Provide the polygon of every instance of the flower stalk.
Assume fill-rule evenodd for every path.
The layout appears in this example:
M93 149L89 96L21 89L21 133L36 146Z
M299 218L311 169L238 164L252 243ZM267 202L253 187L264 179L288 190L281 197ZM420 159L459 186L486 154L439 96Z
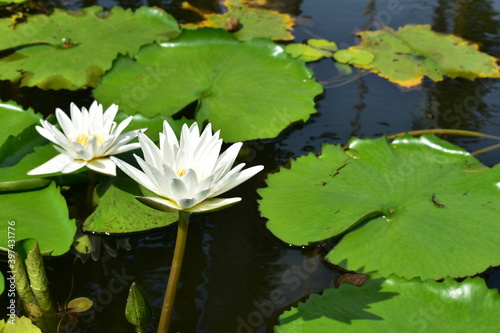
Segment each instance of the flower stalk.
M189 212L179 211L178 229L175 248L165 295L159 324L157 332L160 333L167 333L169 329L174 303L184 255L188 229L190 213Z
M94 191L96 183L95 182L95 173L92 169L88 169L88 179L87 192L86 205L85 209L87 214L90 215L93 211L95 207L94 202Z

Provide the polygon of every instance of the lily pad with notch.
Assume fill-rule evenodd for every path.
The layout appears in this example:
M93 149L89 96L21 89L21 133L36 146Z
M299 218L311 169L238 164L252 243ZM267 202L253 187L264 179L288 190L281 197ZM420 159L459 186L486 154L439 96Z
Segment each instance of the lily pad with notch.
M268 39L256 39L246 42L240 41L226 31L205 28L197 30L186 30L177 38L166 43L145 46L134 58L120 57L109 72L104 76L102 84L94 90L94 96L103 104L117 103L121 110L129 114L140 113L148 118L161 114L167 116L175 115L184 108L192 103L198 103L194 118L200 124L206 121L210 122L215 130L221 129L221 136L228 142L242 141L261 138L274 138L292 122L305 121L316 111L314 98L324 90L321 85L315 81L312 71L301 61L294 60L284 52L282 47Z
M415 138L408 135L389 142L385 139L352 139L346 152L340 146L324 145L321 156L309 155L292 162L291 169L281 169L279 173L270 175L267 181L268 187L260 190L260 210L269 220L267 224L270 231L284 242L300 246L307 246L341 237L338 244L326 257L329 261L346 269L362 272L379 272L383 277L393 273L406 278L438 279L447 276L460 277L474 275L500 263L500 236L496 231L500 217L500 164L489 169L464 150L432 135Z

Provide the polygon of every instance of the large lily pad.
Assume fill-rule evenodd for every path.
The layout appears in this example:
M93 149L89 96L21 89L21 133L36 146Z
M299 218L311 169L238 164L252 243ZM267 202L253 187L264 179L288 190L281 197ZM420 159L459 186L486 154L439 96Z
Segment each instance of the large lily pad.
M101 75L110 68L118 54L135 54L141 46L156 41L165 41L179 33L177 23L173 17L161 10L147 7L140 8L134 12L117 7L106 13L101 7L92 6L73 13L56 9L52 16L38 15L28 16L28 23L18 23L13 30L8 27L12 22L8 19L0 19L0 50L16 49L16 51L0 59L0 79L18 82L23 86L35 86L45 89L69 89L74 90L85 87L95 87L100 81Z
M27 176L27 172L42 163L42 159L46 159L45 151L37 155L41 160L34 159L32 163L25 163L32 160L31 154L35 146L45 143L46 140L41 137L35 129L36 124L41 119L40 115L34 113L32 109L24 110L14 102L0 103L0 118L1 123L5 124L5 128L0 139L0 192L9 191L17 191L43 187L48 185L49 181L37 178L39 176ZM14 166L20 162L18 161L26 159L24 163ZM49 155L51 155L54 149L49 150Z
M199 104L194 118L200 123L209 120L215 129L221 129L224 140L231 142L262 138L271 138L276 136L291 123L301 120L306 121L312 113L316 112L314 105L314 97L322 92L322 87L314 80L312 71L305 66L303 62L293 60L284 52L282 47L269 40L257 39L247 42L240 41L230 34L222 30L202 29L194 31L188 30L183 32L180 37L162 45L150 45L145 47L135 56L135 60L125 57L118 59L113 67L103 78L102 84L94 90L94 96L103 104L117 103L123 111L129 114L140 113L147 117L163 114L169 116L176 114L184 107L194 102Z
M0 122L2 125L2 130L0 133L0 146L2 146L8 138L10 136L16 136L26 128L35 123L38 123L42 116L34 113L32 109L25 110L14 102L10 101L11 102L0 102Z
M192 6L187 2L183 2L183 8L195 11L205 18L204 20L196 23L188 23L181 25L185 28L202 27L225 29L229 31L234 31L235 36L241 40L249 40L261 37L276 40L293 40L294 38L290 31L295 23L294 19L289 14L285 14L270 10L265 9L251 8L243 0L226 0L222 3L227 8L227 12L223 14L209 13L205 13Z
M86 220L83 226L83 230L87 231L105 233L129 233L153 229L165 226L173 223L178 220L178 213L171 213L155 210L143 204L134 198L138 195L143 195L138 184L128 178L117 177L112 179L107 183L98 186L97 190L98 198L98 205L96 209Z
M76 229L74 221L68 218L68 209L64 198L54 183L41 190L27 192L2 194L0 196L0 219L3 221L13 221L16 223L9 229L8 223L4 223L0 224L0 234L7 235L9 231L15 234L16 241L28 238L34 238L38 240L41 251L45 253L51 252L54 255L61 255L67 252L71 246ZM0 237L0 250L8 251L8 241L7 237Z
M351 64L357 67L367 69L389 80L402 86L409 87L420 84L425 75L435 81L443 80L444 75L453 78L461 77L471 79L489 77L500 78L500 69L496 63L497 59L479 51L478 46L456 36L437 33L432 31L429 25L407 25L395 31L389 27L376 31L364 31L359 33L363 42L346 50L341 50L335 53L334 57L337 61ZM374 56L374 60L367 63L366 56L360 57L365 52L371 52Z
M345 152L339 146L325 145L321 156L308 155L293 162L290 170L284 169L268 178L268 187L259 191L262 197L260 208L263 215L269 219L268 228L283 241L295 245L308 245L344 235L338 244L327 256L328 260L347 269L368 272L378 271L384 276L394 273L409 278L416 277L437 279L448 275L456 277L476 274L491 266L500 264L500 234L496 232L500 218L500 164L490 170L465 151L432 135L426 135L419 138L409 137L399 138L390 143L385 139L351 139L349 151Z
M498 330L498 310L500 306L500 296L496 290L487 289L485 281L479 278L469 278L459 283L449 277L442 282L429 280L423 282L417 279L408 280L392 275L387 280L371 277L360 287L345 282L337 289L330 288L325 290L321 296L314 294L305 302L280 316L280 326L275 328L275 332L281 333L352 332L491 332Z

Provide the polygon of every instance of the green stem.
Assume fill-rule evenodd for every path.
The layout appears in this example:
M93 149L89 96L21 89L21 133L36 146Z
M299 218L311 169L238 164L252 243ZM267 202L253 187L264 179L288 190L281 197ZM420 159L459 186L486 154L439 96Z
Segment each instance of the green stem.
M174 305L176 292L181 270L187 236L190 213L181 211L180 210L179 215L178 229L176 243L168 282L164 300L159 324L157 332L160 333L167 333L169 328Z
M87 194L85 212L89 216L93 211L95 207L94 203L94 199L95 179L95 172L92 170L88 169L88 183Z

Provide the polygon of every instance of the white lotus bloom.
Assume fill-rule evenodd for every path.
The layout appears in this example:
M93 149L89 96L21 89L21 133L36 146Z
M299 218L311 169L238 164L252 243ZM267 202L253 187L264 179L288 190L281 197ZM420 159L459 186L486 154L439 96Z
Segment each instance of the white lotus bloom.
M139 142L145 158L134 155L142 171L117 158L110 157L123 171L137 182L160 197L136 197L142 202L151 207L165 211L205 212L215 210L238 202L242 198L213 198L242 183L263 169L261 165L242 170L245 164L240 164L231 169L241 147L243 143L235 143L220 155L222 141L219 137L219 130L213 135L210 123L201 134L196 123L189 127L185 124L182 129L180 143L169 124L165 120L163 132L159 134L159 148L145 135L139 132Z
M110 175L116 175L116 165L109 159L110 155L122 153L140 147L139 143L128 143L138 135L139 130L123 133L122 132L129 124L133 117L129 117L117 125L114 119L118 110L118 106L113 104L104 113L102 105L95 101L88 111L84 106L80 109L72 102L70 107L71 119L60 109L56 109L55 114L63 133L54 125L45 120L41 120L42 127L35 127L40 134L55 144L54 148L61 153L38 167L28 172L29 175L48 174L58 172L71 173L85 166L97 172Z

